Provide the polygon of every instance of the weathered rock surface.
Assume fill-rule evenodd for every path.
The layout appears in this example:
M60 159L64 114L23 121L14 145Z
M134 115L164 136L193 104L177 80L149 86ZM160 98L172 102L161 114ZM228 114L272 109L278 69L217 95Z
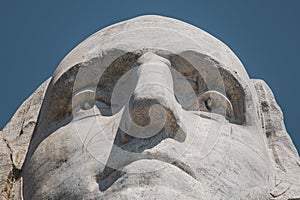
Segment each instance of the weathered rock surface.
M77 46L60 64L50 80L45 82L22 104L6 127L0 133L0 193L2 199L178 199L300 199L300 163L299 156L284 126L282 113L274 98L271 90L264 81L250 79L242 64L231 50L221 42L204 31L178 20L157 16L143 16L114 25L97 32Z
M21 199L21 187L22 181L21 176L22 168L26 155L31 138L35 127L44 96L45 91L49 83L50 79L48 79L20 106L14 115L8 123L0 133L0 189L1 199Z
M269 148L274 161L275 175L274 179L275 184L275 188L272 189L270 194L276 199L295 199L300 197L300 183L299 179L300 175L300 161L298 153L292 141L285 128L283 118L283 114L280 108L276 102L273 94L271 90L265 82L261 80L253 80L258 96L260 100L261 115L262 125L265 131L266 135L268 148Z

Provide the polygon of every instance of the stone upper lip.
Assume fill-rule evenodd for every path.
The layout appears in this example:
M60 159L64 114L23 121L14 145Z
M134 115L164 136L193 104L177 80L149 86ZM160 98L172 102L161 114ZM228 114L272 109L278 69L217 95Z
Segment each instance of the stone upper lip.
M110 159L106 165L108 170L104 170L103 174L106 174L101 179L105 179L109 178L112 173L116 171L122 171L122 169L131 164L134 162L141 160L157 160L174 166L178 168L196 180L197 180L195 173L191 167L183 161L181 160L177 157L167 152L155 151L150 150L152 149L147 149L140 153L135 153L131 155L130 155L130 151L127 155L131 156L120 156L115 158L115 159L119 158L119 160L112 160ZM143 169L139 170L142 174ZM158 169L160 168L156 169L154 170L160 170Z

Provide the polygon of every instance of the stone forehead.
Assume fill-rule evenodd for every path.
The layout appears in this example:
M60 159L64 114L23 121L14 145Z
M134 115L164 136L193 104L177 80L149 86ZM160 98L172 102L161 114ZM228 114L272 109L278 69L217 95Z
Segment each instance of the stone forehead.
M69 53L62 61L57 68L53 76L52 84L54 84L59 78L64 73L78 63L86 62L93 58L98 57L105 56L106 52L113 49L118 49L126 52L135 51L141 49L154 49L165 50L177 54L185 51L190 50L209 56L220 63L229 71L239 73L239 77L245 80L249 79L248 75L243 65L234 53L222 42L206 32L190 24L174 19L166 17L151 15L138 17L118 23L103 29L95 33L82 42Z

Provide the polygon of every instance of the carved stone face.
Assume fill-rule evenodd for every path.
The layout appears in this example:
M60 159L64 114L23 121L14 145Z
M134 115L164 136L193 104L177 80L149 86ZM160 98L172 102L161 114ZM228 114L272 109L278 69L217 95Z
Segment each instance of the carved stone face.
M161 199L219 199L254 194L259 198L268 197L273 174L273 164L267 148L265 132L262 128L260 113L256 91L243 66L231 50L222 43L208 34L192 26L176 20L154 16L146 16L123 22L103 30L93 35L76 47L61 63L54 74L47 90L38 121L28 152L23 171L23 191L24 199L46 199L50 196L54 199L139 199L145 196Z

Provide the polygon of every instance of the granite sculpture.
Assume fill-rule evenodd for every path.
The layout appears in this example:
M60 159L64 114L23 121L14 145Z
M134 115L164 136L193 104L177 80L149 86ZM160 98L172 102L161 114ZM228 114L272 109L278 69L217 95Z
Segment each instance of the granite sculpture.
M251 79L235 54L222 42L198 28L178 20L160 16L140 16L108 27L92 35L77 46L63 59L51 78L43 83L20 107L11 120L0 133L0 193L2 199L191 199L300 199L300 161L298 153L285 128L282 113L274 98L271 90L263 80Z

